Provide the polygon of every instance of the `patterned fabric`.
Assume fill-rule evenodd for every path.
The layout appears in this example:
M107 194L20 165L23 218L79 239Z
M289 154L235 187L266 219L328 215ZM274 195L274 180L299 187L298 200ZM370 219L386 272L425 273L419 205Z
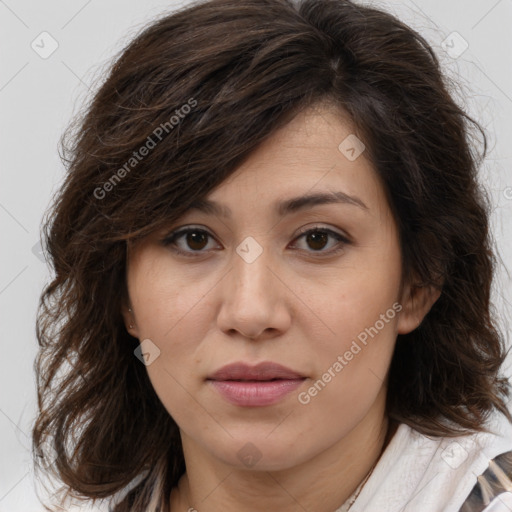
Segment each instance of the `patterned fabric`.
M459 512L512 512L512 450L498 456L491 460L488 468L483 474L479 476L473 489L461 508Z

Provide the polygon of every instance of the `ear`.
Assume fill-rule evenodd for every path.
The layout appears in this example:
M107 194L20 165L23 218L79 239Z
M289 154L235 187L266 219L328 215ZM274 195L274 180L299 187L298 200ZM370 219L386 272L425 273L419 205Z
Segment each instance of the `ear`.
M431 286L420 286L407 284L404 288L401 299L402 310L400 312L397 328L399 334L408 334L417 328L422 322L424 318L441 295L441 289Z
M137 325L135 320L135 316L133 310L129 304L123 303L122 308L121 306L121 311L126 329L130 335L136 338L139 338L139 334Z

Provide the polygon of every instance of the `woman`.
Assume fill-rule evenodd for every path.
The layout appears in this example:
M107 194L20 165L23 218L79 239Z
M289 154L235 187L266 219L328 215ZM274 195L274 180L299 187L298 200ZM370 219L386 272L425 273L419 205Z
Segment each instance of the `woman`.
M507 408L509 383L499 372L505 357L503 341L489 310L494 263L488 230L488 206L477 182L478 159L469 143L476 124L453 102L433 51L423 38L389 14L345 0L214 0L191 5L148 26L121 54L64 146L69 173L44 228L55 276L43 294L38 320L39 357L36 364L41 411L32 431L37 452L47 443L56 451L50 469L70 495L96 500L110 497L111 511L313 510L318 511L446 511L503 510L511 491L512 417Z

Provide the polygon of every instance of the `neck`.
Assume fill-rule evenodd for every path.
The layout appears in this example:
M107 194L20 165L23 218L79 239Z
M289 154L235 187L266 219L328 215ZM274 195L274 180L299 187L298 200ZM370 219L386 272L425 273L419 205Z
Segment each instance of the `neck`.
M234 468L213 460L182 433L187 470L171 493L171 512L226 512L244 510L259 512L278 509L282 512L294 512L299 509L321 512L331 512L337 509L350 497L376 464L395 431L398 424L390 423L384 414L377 423L374 418L365 418L347 435L312 459L291 468L278 471L260 471Z

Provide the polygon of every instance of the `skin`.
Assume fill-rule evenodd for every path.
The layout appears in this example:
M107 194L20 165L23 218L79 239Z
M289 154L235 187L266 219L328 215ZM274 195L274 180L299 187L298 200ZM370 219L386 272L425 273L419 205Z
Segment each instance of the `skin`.
M349 121L335 107L319 107L303 112L258 148L233 175L207 196L232 210L232 219L192 210L167 229L154 233L129 249L127 277L129 303L122 309L128 331L142 341L148 338L160 349L160 355L146 368L157 395L180 428L187 471L171 494L171 511L186 511L192 506L200 512L267 510L332 512L346 501L381 456L388 435L393 433L385 411L387 375L397 335L415 330L440 294L402 282L402 264L397 228L380 181L364 152L352 162L337 147L354 130ZM301 386L276 404L262 407L242 407L230 404L205 380L208 374L235 360L248 362L275 361L308 377ZM299 393L307 391L350 347L357 335L374 324L397 302L402 308L306 406L298 401ZM360 199L367 208L347 204L321 204L280 217L273 210L276 201L318 191L342 191ZM190 225L206 230L211 236L192 242L184 235L176 243L177 248L197 255L189 257L178 254L161 242L171 231ZM235 250L247 236L252 236L264 251L250 264ZM340 243L333 235L315 242L299 233L300 228L327 228L348 238L350 243ZM237 454L249 442L258 461L249 467ZM341 246L337 254L328 253Z

